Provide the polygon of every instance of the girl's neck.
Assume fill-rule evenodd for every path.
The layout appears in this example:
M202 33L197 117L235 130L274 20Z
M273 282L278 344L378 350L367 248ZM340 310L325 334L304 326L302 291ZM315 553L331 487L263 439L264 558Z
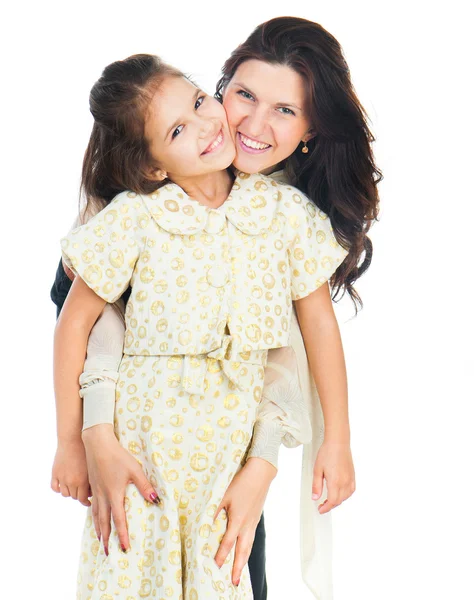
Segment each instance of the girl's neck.
M195 177L173 177L172 181L181 187L188 196L206 206L213 208L219 208L229 196L235 177L231 174L229 169L221 171L207 174Z

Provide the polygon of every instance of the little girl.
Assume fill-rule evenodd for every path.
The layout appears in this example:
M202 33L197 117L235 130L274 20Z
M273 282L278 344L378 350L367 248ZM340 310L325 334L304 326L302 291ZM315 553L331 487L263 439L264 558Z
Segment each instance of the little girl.
M90 92L94 126L84 162L83 187L89 202L102 202L106 207L87 223L62 239L63 257L76 276L58 322L55 337L55 381L59 436L77 434L79 411L78 380L83 367L88 335L107 302L114 303L131 284L132 292L126 311L126 336L117 389L115 432L121 445L138 461L160 496L144 500L133 484L128 487L125 500L130 548L125 552L112 540L106 557L88 514L84 534L78 598L85 600L149 597L186 598L253 598L246 567L238 587L231 582L232 554L220 569L213 559L226 525L226 514L215 515L226 488L243 463L261 396L268 349L288 346L292 301L302 300L328 280L348 253L335 240L329 219L296 189L261 175L238 174L234 180L227 168L234 160L235 150L222 106L190 83L182 74L152 56L140 55L109 65Z

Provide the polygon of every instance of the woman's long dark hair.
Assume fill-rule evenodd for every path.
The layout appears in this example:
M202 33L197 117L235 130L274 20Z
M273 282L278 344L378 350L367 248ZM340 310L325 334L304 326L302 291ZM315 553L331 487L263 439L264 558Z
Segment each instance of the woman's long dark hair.
M81 187L81 192L85 198L85 205L81 213L83 222L107 205L119 192L129 190L139 193L150 193L161 185L156 180L150 179L148 175L150 168L154 166L145 135L145 121L147 109L154 94L165 77L170 76L184 76L180 71L162 62L156 55L138 54L108 65L90 92L89 104L94 120L93 128L83 161Z
M337 241L348 250L349 254L331 278L334 301L342 289L341 298L347 290L357 311L364 304L352 284L369 268L372 257L372 243L367 234L372 222L378 220L379 200L377 186L383 175L375 164L371 146L374 139L368 125L368 117L353 88L348 67L340 45L336 39L317 23L294 17L279 17L259 25L244 43L237 48L223 66L222 75L217 84L216 97L221 100L225 89L243 62L256 59L267 63L289 66L303 77L307 91L306 106L312 129L317 135L306 144L309 150L307 154L301 152L302 144L285 162L285 170L291 184L298 188L329 216Z

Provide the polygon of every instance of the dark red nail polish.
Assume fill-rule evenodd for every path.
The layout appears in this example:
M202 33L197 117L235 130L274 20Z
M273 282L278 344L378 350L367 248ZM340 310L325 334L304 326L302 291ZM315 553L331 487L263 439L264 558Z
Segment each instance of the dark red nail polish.
M107 547L104 547L104 551L107 557L108 557L109 553L109 552Z
M156 492L152 492L150 495L150 499L153 503L158 504L159 504L160 501Z
M127 552L127 548L122 544L121 545L122 552L126 553Z

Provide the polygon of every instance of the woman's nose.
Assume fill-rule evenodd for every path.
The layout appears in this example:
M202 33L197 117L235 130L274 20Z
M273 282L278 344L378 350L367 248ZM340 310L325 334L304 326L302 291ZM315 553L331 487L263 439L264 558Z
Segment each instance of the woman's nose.
M245 120L245 124L243 133L244 133L251 137L257 138L263 135L268 118L267 112L263 109L258 108L248 115Z

